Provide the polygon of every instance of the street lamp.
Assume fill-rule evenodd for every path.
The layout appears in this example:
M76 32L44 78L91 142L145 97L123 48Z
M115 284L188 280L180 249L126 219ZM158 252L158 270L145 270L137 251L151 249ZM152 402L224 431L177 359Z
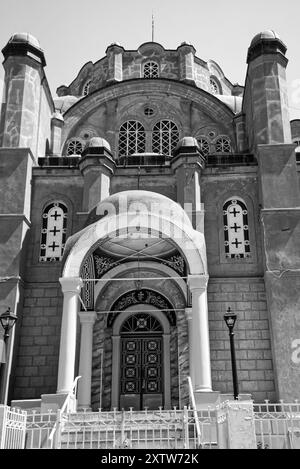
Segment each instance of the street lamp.
M238 400L239 391L238 386L237 372L236 365L235 349L234 344L234 333L233 331L237 317L236 313L231 312L231 308L229 306L227 310L227 311L224 315L224 319L227 326L229 330L230 344L231 352L232 374L233 380L234 400Z
M12 314L11 310L9 306L6 311L0 315L0 322L4 332L3 340L5 345L9 337L9 332L14 326L17 320L17 316L13 313ZM8 373L9 366L9 349L7 351L5 346L5 354L6 356L5 361L2 365L0 371L0 403L6 404L6 393L5 374Z
M9 337L9 332L13 327L15 324L17 320L17 316L13 313L11 311L10 307L8 307L7 311L1 314L0 317L0 322L4 330L4 342L6 342Z

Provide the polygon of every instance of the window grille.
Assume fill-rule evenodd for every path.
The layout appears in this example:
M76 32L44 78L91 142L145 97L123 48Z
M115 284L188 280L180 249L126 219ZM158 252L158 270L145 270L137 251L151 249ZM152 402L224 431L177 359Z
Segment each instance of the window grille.
M215 145L215 149L216 153L231 153L231 144L229 138L225 137L221 137L217 139Z
M40 248L40 255L39 260L40 262L55 261L60 261L63 255L66 239L67 215L67 210L66 206L59 202L53 202L46 207L42 216L42 224Z
M224 235L224 240L225 254L226 258L237 259L250 258L250 244L249 237L248 214L247 207L243 201L236 199L230 199L224 204L223 209Z
M153 129L152 138L152 152L167 155L171 155L177 144L179 140L179 132L176 124L171 121L167 120L162 120L155 125Z
M200 150L204 156L205 156L209 155L210 151L210 147L209 143L207 139L200 137L202 138L198 138L198 142Z
M220 94L220 92L219 87L217 83L214 79L210 78L210 92L213 94Z
M87 96L89 93L91 82L91 80L90 80L86 82L83 88L83 96Z
M82 154L83 150L83 146L82 142L78 139L73 139L68 143L67 148L67 156L77 156Z
M157 63L152 61L151 61L144 63L143 72L143 77L146 78L158 78L159 76L159 68Z
M130 155L136 153L145 153L146 136L144 126L140 122L136 121L127 121L120 127L119 134L119 156L125 156Z

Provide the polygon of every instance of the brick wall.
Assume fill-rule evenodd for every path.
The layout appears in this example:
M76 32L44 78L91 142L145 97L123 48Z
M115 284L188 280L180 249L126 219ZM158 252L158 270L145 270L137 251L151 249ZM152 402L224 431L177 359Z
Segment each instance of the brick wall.
M224 321L223 316L229 306L238 315L235 327L235 345L239 386L240 393L251 393L253 399L258 402L267 399L276 400L268 317L264 281L260 278L233 278L231 279L210 279L208 289L208 300L211 354L213 389L226 393L233 393L229 332Z
M17 351L16 364L14 375L13 399L27 399L40 398L43 393L56 393L59 348L62 306L62 295L59 283L36 283L31 285L27 285L25 290L23 314L20 332L19 346Z

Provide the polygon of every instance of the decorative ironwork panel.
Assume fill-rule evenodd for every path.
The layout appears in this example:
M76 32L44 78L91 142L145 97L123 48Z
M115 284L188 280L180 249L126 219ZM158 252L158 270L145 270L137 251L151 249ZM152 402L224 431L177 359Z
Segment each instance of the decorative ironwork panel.
M156 394L162 392L162 337L132 337L122 337L121 346L121 394Z
M157 63L153 61L149 61L144 64L143 70L143 74L144 78L158 78L159 76L159 67Z
M82 298L86 308L89 310L93 310L94 308L94 281L92 280L90 281L85 281L82 290ZM84 279L94 279L95 274L94 273L94 266L93 257L91 254L86 260L81 270L81 278Z

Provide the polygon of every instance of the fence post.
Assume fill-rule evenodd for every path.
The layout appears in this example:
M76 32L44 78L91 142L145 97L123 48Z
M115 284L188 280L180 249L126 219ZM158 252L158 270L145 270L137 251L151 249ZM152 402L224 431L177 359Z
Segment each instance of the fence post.
M183 425L184 443L184 447L185 449L189 449L189 433L188 414L188 410L186 406L184 406L183 411Z
M62 413L60 409L58 409L57 413L57 417L56 428L54 438L54 449L60 449L61 447L61 435L62 417Z
M5 444L6 426L7 414L8 410L8 406L4 405L0 405L0 449L4 449L5 448Z

